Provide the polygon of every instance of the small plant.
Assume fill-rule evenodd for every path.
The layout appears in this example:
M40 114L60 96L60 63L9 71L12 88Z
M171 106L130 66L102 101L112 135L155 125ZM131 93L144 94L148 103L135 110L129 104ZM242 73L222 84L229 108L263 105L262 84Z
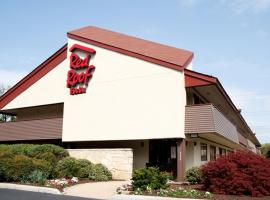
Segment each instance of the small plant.
M29 179L28 180L32 183L38 184L40 185L44 185L46 181L46 177L47 178L46 174L43 174L45 173L39 170L35 170L29 175Z
M133 174L132 181L132 185L134 189L135 190L139 188L144 191L148 189L146 188L149 187L154 190L167 188L168 187L167 183L171 176L169 173L165 172L160 172L158 168L154 167L150 167L148 168L144 168L136 170L135 169Z
M158 196L168 197L185 198L211 198L212 196L212 194L208 192L207 195L198 191L194 189L187 189L187 190L183 188L179 187L175 189L171 188L167 189L160 189L157 193Z
M143 193L141 189L139 188L137 188L134 190L134 194L137 195L142 195Z
M202 180L202 173L200 168L198 167L193 167L189 169L185 172L185 181L186 181L193 185L193 184L197 184L201 182Z

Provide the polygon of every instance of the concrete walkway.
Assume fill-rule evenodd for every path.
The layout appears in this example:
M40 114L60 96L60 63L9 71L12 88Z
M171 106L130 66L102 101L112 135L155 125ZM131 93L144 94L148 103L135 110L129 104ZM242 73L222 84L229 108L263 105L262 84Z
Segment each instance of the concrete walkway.
M110 181L106 182L97 182L91 183L79 184L65 189L65 195L76 196L89 198L102 199L109 199L113 197L116 193L116 190L117 188L122 186L122 185L130 183L130 181Z

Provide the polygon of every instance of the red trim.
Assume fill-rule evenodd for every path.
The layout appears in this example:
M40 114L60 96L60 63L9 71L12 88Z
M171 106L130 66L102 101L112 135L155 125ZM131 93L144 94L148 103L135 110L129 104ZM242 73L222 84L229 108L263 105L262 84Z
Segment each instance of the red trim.
M77 49L79 49L87 52L91 54L97 53L96 52L94 49L85 47L86 46L77 45L79 44L75 44L68 50L71 52L72 52Z
M61 48L54 54L36 68L29 74L14 86L3 95L0 98L0 109L1 109L31 86L41 78L44 76L53 69L64 60L66 59L67 55L67 44L66 44Z
M208 85L215 84L217 83L217 79L214 77L207 75L203 74L193 71L185 69L184 73L185 75L185 87L206 86L204 85Z
M154 58L150 57L140 54L123 49L113 46L103 43L99 42L86 38L75 35L71 33L67 33L68 37L72 39L73 39L90 44L106 49L113 51L129 56L137 58L143 60L160 65L173 69L179 71L183 71L185 68L191 61L193 57L193 53L190 57L184 66L177 65L164 61Z

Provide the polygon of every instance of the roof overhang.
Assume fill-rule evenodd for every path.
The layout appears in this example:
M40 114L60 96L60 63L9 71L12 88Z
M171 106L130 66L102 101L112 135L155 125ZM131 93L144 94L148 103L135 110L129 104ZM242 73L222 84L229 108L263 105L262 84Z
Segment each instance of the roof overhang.
M262 146L258 140L253 132L250 128L238 109L234 104L229 96L217 78L212 76L185 69L184 71L185 75L185 86L187 90L192 90L199 94L202 98L209 102L215 103L219 110L221 110L226 117L236 124L243 130L246 137L255 143L256 146Z

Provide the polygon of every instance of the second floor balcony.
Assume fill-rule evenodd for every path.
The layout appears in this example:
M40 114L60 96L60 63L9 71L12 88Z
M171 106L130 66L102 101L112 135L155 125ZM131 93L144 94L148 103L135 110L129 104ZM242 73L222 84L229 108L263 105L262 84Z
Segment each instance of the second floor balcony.
M185 134L189 137L199 137L213 141L218 143L225 144L229 147L234 148L239 148L240 144L246 143L246 139L237 131L237 127L222 113L212 104L199 104L193 105L186 106L185 115L186 116L185 123Z

